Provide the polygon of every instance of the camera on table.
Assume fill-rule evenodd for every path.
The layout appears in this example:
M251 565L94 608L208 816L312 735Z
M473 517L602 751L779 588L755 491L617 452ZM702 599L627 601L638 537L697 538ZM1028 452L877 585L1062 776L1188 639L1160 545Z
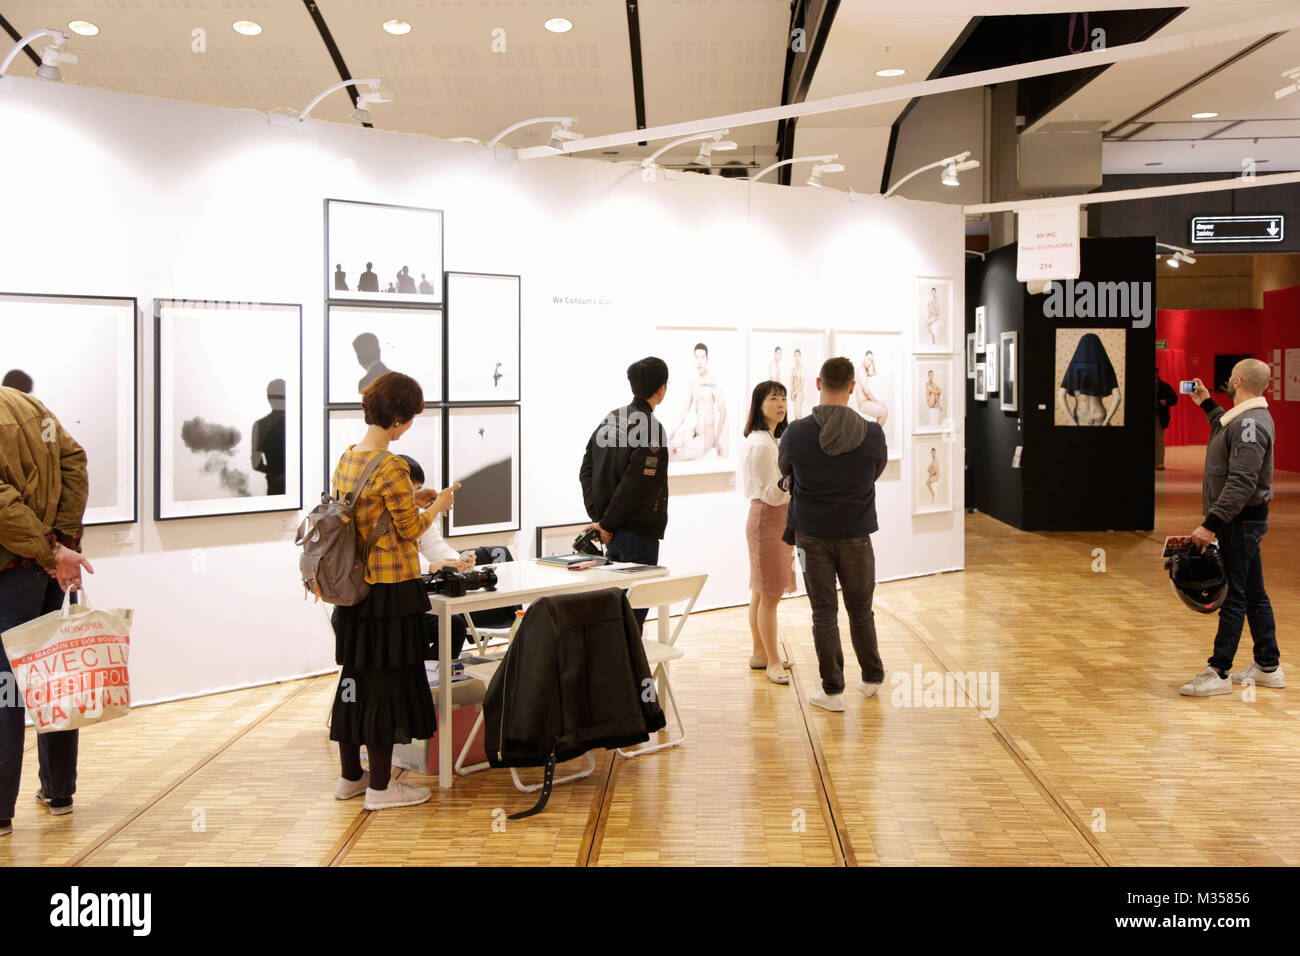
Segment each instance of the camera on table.
M573 548L576 553L603 556L604 553L600 546L600 531L595 528L590 528L580 534L573 543Z
M450 598L464 596L468 591L482 589L495 590L498 580L495 570L491 565L462 572L450 567L444 567L433 573L423 575L422 578L428 592L441 594Z

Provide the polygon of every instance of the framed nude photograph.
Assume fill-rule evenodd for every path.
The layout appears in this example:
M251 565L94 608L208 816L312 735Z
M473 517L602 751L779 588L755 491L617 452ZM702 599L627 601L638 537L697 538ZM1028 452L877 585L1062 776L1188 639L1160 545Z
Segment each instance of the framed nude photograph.
M914 436L912 440L913 514L917 515L953 511L953 442L945 440L948 436L936 434L925 436Z
M912 406L916 433L940 432L954 420L953 371L953 359L918 355L914 360L914 374L910 402Z
M917 311L914 321L914 353L950 353L953 348L953 283L951 278L935 277L916 277L916 293Z
M904 435L903 392L906 369L903 335L897 332L873 332L835 329L833 335L834 354L851 359L854 365L855 385L848 404L863 417L880 425L885 432L888 458L892 460L902 459L904 454Z

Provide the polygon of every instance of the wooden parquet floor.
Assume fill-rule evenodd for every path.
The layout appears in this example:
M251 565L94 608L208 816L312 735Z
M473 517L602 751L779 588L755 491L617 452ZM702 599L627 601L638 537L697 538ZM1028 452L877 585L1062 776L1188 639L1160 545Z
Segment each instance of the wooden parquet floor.
M34 735L30 732L13 835L0 838L0 865L186 866L661 865L1300 865L1300 687L1202 699L1181 698L1176 688L1205 666L1217 619L1197 616L1175 603L1158 555L1165 534L1188 533L1199 518L1199 450L1170 449L1170 470L1157 477L1157 529L1152 533L1024 534L980 514L967 516L967 571L882 584L877 588L876 623L888 679L877 698L862 698L843 614L848 710L834 715L808 705L819 685L806 599L790 598L780 608L781 637L794 664L792 686L780 688L746 667L750 644L744 608L694 616L681 639L688 655L671 670L689 736L685 746L629 761L600 753L593 776L557 788L545 813L519 822L502 818L533 803L501 770L471 775L419 807L376 813L331 798L338 765L323 723L335 678L323 677L138 709L126 719L83 731L75 813L52 818L30 797L37 785ZM1280 474L1263 558L1286 667L1300 608L1300 475ZM1248 632L1237 665L1250 661Z

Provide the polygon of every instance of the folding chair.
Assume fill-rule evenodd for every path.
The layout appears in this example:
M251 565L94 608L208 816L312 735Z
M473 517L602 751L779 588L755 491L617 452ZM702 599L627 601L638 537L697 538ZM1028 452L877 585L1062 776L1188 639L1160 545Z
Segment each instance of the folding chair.
M678 746L686 740L686 733L668 677L668 662L684 656L684 652L675 646L677 641L707 578L707 573L655 579L634 585L627 592L628 602L634 610L640 609L659 608L662 615L674 604L686 602L676 627L666 642L642 637L647 659L653 670L652 674L671 708L678 728L678 735L663 743L640 747L632 751L617 750L620 757L631 758ZM660 634L666 634L671 622L664 616L658 622Z

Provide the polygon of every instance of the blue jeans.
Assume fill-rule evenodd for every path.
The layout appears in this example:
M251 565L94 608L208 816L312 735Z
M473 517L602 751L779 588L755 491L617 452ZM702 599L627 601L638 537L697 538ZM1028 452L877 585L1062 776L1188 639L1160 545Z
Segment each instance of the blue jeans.
M1267 531L1268 521L1247 521L1233 520L1218 532L1218 540L1228 582L1228 594L1220 609L1213 656L1208 660L1211 667L1227 672L1231 667L1240 641L1244 622L1248 620L1253 641L1254 663L1263 668L1272 668L1280 663L1274 615L1263 581L1260 542Z
M652 565L658 564L660 541L656 538L625 529L612 531L612 537L606 548L606 556L613 562L625 562ZM639 627L643 627L649 609L633 610Z
M0 820L12 818L19 790L23 756L25 710L5 651L0 647ZM14 567L0 572L0 633L61 608L63 595L57 583L42 567ZM78 730L38 734L37 744L40 784L46 795L53 798L71 797L75 792L78 749Z

